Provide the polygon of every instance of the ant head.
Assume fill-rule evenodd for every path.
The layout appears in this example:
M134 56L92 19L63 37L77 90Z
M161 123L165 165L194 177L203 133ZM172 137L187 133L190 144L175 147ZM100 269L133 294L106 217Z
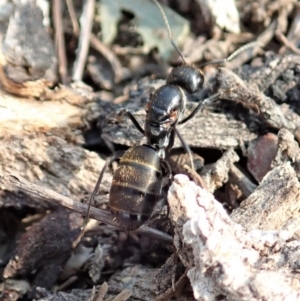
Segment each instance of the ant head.
M202 88L204 81L204 76L201 70L193 66L186 65L182 65L182 66L175 67L168 76L166 80L167 84L173 84L178 86L181 87L188 92L188 93L193 94L200 90Z

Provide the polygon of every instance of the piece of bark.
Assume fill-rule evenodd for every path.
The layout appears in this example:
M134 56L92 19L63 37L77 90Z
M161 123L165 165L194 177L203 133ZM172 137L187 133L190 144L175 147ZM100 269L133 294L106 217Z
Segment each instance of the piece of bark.
M256 190L242 203L240 207L233 212L231 216L235 221L241 224L248 229L253 229L257 228L266 230L273 229L279 230L284 229L291 229L298 230L300 220L297 213L300 206L300 202L298 200L298 196L300 192L299 175L300 164L299 149L298 143L295 141L292 133L285 129L281 129L278 134L278 142L277 153L271 165L273 169L265 176Z
M276 155L278 147L278 139L276 135L272 133L268 133L268 134L261 136L256 140L252 141L249 145L247 149L247 167L250 172L256 181L260 182L266 174L271 168L271 164Z
M92 191L104 162L96 153L85 150L81 145L84 140L82 132L77 130L84 127L87 121L99 114L99 108L93 102L92 93L84 97L74 89L62 87L53 93L54 99L50 102L41 102L33 100L28 100L1 94L0 119L0 135L1 139L0 152L1 161L0 166L0 174L2 175L7 172L19 175L34 183L50 188L67 196L75 197L84 196ZM15 200L10 192L0 192L4 196L0 202L1 206L10 206L18 207L27 205L39 208L38 201L30 205L29 198L22 195L14 194ZM112 178L111 173L106 172L101 188L102 191L108 191Z
M286 129L281 129L278 133L278 148L276 156L274 159L272 163L272 168L279 166L286 162L290 162L294 169L299 180L300 176L300 151L299 144L295 141L295 137L294 136L291 132Z
M217 76L218 86L218 90L221 95L220 98L226 99L241 104L246 108L254 111L266 125L276 129L286 128L292 131L296 131L300 126L300 120L299 116L290 110L286 110L275 103L273 99L264 95L258 88L256 84L248 83L245 82L230 70L224 68L220 68Z
M0 288L1 294L1 301L16 301L21 299L30 289L30 285L28 281L22 280L8 279L4 281L6 282L2 282L2 287Z
M257 86L260 92L264 92L277 80L279 76L283 74L287 70L296 68L300 63L300 56L295 54L285 55L277 55L273 53L266 53L266 63L258 68L254 66L254 67L247 68L247 72L243 72L242 78L246 81ZM298 85L295 82L294 85Z
M242 195L241 197L245 198L247 197L256 189L257 185L256 185L252 182L250 180L239 168L232 164L229 172L230 182L231 185L236 185L239 189L241 191Z
M129 267L113 275L108 282L109 289L109 293L113 294L117 294L125 289L129 289L132 293L132 297L135 300L151 301L155 299L155 295L156 287L155 283L156 275L158 270L136 265L136 266Z
M28 276L36 273L32 286L32 293L34 294L35 289L38 285L49 289L56 282L58 275L63 265L71 254L72 244L76 237L79 235L83 220L82 216L65 208L59 208L47 215L39 222L33 225L26 233L22 235L19 241L13 257L5 268L3 274L4 279L20 276Z
M298 212L300 208L300 201L299 197L300 193L300 184L295 171L289 162L286 162L273 169L265 176L260 184L257 188L246 200L242 202L239 208L232 213L231 217L235 222L240 224L247 230L257 229L266 230L278 230L294 228L300 226Z
M88 289L73 289L72 291L68 292L58 292L54 293L38 288L38 290L41 296L36 300L39 301L77 301L88 300L88 299L91 295L91 289L87 290Z
M233 301L247 300L298 300L300 296L299 292L300 286L300 278L297 274L297 264L300 254L300 243L296 241L289 241L293 233L288 231L266 231L258 230L248 231L231 220L220 203L216 201L211 194L199 187L182 175L176 175L169 191L168 200L170 208L170 218L175 230L174 243L181 260L188 269L188 275L193 289L195 298L199 300L220 300L220 298Z
M1 48L0 63L1 65L0 78L3 88L10 93L26 97L38 97L42 95L48 86L52 86L57 81L57 63L53 43L49 34L43 24L43 17L41 9L33 2L26 2L28 3L16 5L13 13L10 17L9 22Z
M50 136L41 133L33 138L26 136L11 136L9 140L3 141L0 148L1 159L0 172L2 175L7 172L15 174L25 178L33 183L42 185L64 195L71 196L78 199L80 195L90 194L97 180L100 171L105 162L95 153L85 150L81 147L67 142L63 139L56 136ZM111 174L107 172L100 188L104 191L108 191L111 181Z
M97 299L94 300L96 301L102 301L108 290L108 286L106 282L104 282L99 288L96 298L97 297Z
M203 179L207 186L208 191L213 192L219 188L223 186L223 184L227 182L229 177L229 172L233 164L239 160L238 156L234 150L230 148L223 155L216 163L208 165L203 168L201 172L201 175Z

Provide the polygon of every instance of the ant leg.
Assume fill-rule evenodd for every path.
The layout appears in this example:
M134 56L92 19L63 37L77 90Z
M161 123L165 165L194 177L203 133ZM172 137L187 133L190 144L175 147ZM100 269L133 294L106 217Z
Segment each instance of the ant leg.
M191 167L192 170L195 170L194 165L192 154L191 150L189 146L185 141L183 137L180 133L176 127L174 127L176 133L180 141L186 152L187 153L188 153L190 159Z
M116 152L115 154L107 159L100 173L97 181L92 193L91 194L89 198L88 207L86 215L84 222L83 227L79 235L73 243L72 247L75 249L81 240L85 232L85 229L88 222L90 211L94 198L96 195L98 191L104 175L104 173L107 168L112 162L120 157L121 157L124 152L125 151L119 151L121 152Z
M107 158L106 162L102 169L100 173L97 181L93 191L89 198L89 203L86 216L85 218L84 229L86 225L89 218L90 209L93 201L98 191L103 178L104 173L107 168L112 162L121 157L124 153L124 151L118 151L112 156Z
M169 182L169 187L171 186L173 179L171 167L170 165L166 160L162 159L161 161L162 169L163 169L165 173L168 178ZM167 216L169 220L169 224L170 222L170 217L169 219L170 213L170 207L168 201L167 203Z
M219 93L217 93L205 99L200 103L197 106L189 115L177 123L178 124L180 125L185 123L189 120L195 116L205 103L207 103L216 100L221 94Z
M144 136L145 134L143 128L142 128L136 119L132 114L131 112L126 109L123 110L119 112L121 113L125 112L129 118L132 122L134 126L135 126L138 131L140 131Z
M164 171L169 180L169 186L171 185L173 180L172 171L170 164L164 159L161 159L161 164Z

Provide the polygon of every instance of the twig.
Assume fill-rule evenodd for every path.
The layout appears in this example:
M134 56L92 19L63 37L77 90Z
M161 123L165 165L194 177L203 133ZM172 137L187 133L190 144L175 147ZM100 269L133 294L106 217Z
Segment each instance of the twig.
M258 186L254 184L246 177L246 175L241 172L233 163L230 168L229 174L231 178L231 181L235 183L239 188L243 194L246 199L256 188Z
M79 26L76 14L73 3L73 0L66 0L67 5L71 20L72 24L73 30L74 35L77 36L79 35Z
M112 51L104 44L93 34L91 34L90 39L91 46L101 53L106 59L109 62L113 69L115 77L115 83L117 83L120 81L122 72L122 66L119 60L113 51Z
M275 33L278 40L287 48L297 54L300 55L300 51L294 44L289 41L281 31L276 31L276 33Z
M99 290L96 296L94 301L103 301L104 298L108 290L108 286L106 282L104 282L99 288Z
M56 50L58 55L59 65L59 73L61 80L64 85L67 85L69 81L68 79L67 72L67 63L65 46L64 35L64 31L62 22L61 9L61 1L59 0L54 0L53 5L53 19L55 31L55 38Z
M275 19L265 31L261 33L257 39L257 43L261 46L254 47L251 49L242 53L235 59L227 63L226 64L227 68L231 69L235 69L238 68L246 62L253 58L257 56L257 55L265 45L267 45L273 37L275 33L275 29L277 24L277 22Z
M76 59L74 63L73 70L73 75L72 77L74 81L81 81L86 61L88 52L92 27L94 13L95 7L95 0L86 0L84 5L83 12L81 16L80 21L81 28L79 38L79 46L78 46Z
M7 188L11 187L20 189L27 193L37 196L47 201L57 203L55 204L61 205L77 212L83 215L85 215L87 211L88 205L73 200L54 191L50 189L47 189L31 183L17 176L13 175L4 175L0 177L0 184ZM172 243L172 237L167 234L155 229L145 226L143 226L136 230L135 233L155 239L159 240L165 243ZM118 223L114 222L109 212L91 206L90 217L105 223L113 226L118 227Z
M73 276L69 278L63 283L56 288L55 292L62 291L64 290L71 285L76 281L78 280L78 276L74 276L76 275Z
M155 299L154 301L165 301L169 300L181 291L188 281L187 274L188 269L184 273L174 285L174 288L173 286L169 288L166 292Z
M129 290L125 290L121 292L111 301L124 301L128 299L131 295L132 294Z

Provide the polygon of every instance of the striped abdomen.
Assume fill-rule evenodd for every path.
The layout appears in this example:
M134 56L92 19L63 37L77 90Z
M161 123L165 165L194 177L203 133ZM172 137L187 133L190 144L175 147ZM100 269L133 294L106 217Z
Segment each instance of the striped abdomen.
M161 160L156 151L152 147L144 145L139 146L134 146L127 150L120 160L120 164L116 171L115 171L109 195L109 205L114 219L118 222L120 227L127 230L134 230L141 226L144 222L150 218L155 206L161 192L162 181Z

